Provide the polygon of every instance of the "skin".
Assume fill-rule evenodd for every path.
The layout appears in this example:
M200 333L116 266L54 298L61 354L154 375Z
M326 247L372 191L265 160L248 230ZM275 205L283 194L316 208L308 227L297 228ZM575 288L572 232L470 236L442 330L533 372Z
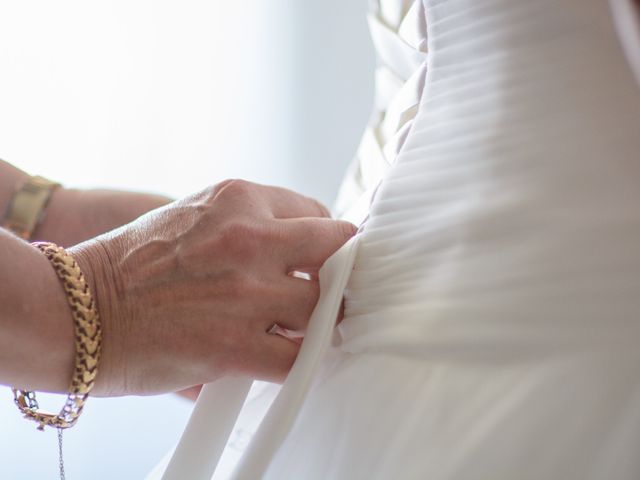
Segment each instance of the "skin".
M143 193L107 190L85 190L58 188L54 192L47 207L45 217L34 233L33 240L49 241L64 247L72 246L128 223L151 210L170 203L171 199L162 196ZM0 216L4 213L16 187L28 178L28 174L0 159Z
M328 257L356 232L353 224L329 219L327 210L316 201L287 190L232 179L173 203L159 197L113 192L58 191L37 236L66 246L84 271L97 303L103 327L103 356L94 393L101 396L161 394L212 381L223 375L239 375L274 381L283 380L296 357L300 344L281 336L265 333L274 322L290 330L304 330L319 293L314 274L311 281L290 276L292 270L315 273ZM50 265L38 250L4 230L0 230L0 330L0 383L41 391L66 392L74 360L73 328L65 296ZM22 173L5 163L0 164L0 180L14 185ZM7 185L0 185L0 201L8 202ZM95 238L96 231L109 229L119 223L125 225ZM137 218L156 204L166 204ZM92 222L79 222L77 218L93 218Z

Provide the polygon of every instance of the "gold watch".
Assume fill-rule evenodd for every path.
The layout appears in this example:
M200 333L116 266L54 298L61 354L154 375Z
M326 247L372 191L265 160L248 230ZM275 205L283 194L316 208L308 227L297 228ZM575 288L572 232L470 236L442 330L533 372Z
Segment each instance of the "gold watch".
M17 188L7 208L4 216L2 220L2 227L10 230L25 240L29 240L37 227L43 221L45 214L45 209L55 189L61 185L39 176L32 176Z

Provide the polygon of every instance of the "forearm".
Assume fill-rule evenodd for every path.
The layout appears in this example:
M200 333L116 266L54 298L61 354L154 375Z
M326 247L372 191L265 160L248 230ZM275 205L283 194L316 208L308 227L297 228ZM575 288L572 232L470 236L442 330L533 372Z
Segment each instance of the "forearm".
M107 190L88 190L66 189L59 188L55 191L47 208L47 213L43 221L34 233L33 239L50 241L65 247L77 244L131 222L143 214L168 203L169 199L160 196L131 192Z
M27 389L58 392L66 392L72 373L74 358L73 327L70 309L66 302L66 296L49 262L38 250L0 228L0 383Z
M63 392L67 390L73 364L74 352L71 313L66 303L66 297L53 270L44 256L34 248L0 228L0 383L31 389ZM43 221L32 235L34 240L50 241L65 247L77 244L132 221L141 215L168 202L164 197L137 193L101 190L80 190L57 188L52 195ZM0 215L4 213L17 187L27 180L28 174L0 160ZM89 278L91 271L85 273Z
M170 199L160 196L141 193L107 190L85 190L57 188L51 198L43 221L33 234L33 239L50 241L63 246L71 246L130 222L146 212L168 203ZM28 178L28 174L0 160L0 215L4 212L17 186L21 184Z

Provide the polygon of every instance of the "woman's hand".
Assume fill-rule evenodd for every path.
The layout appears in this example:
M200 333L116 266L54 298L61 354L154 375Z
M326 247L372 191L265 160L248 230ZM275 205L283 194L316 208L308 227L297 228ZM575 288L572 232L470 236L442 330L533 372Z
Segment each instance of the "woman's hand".
M291 271L314 271L356 231L355 227L348 223L329 219L326 209L313 200L283 189L231 180L154 211L121 228L71 249L94 289L103 324L103 357L94 392L99 395L152 394L172 391L213 380L223 375L245 375L267 380L283 381L300 348L296 342L266 332L274 323L291 330L304 330L319 295L317 282L291 277Z

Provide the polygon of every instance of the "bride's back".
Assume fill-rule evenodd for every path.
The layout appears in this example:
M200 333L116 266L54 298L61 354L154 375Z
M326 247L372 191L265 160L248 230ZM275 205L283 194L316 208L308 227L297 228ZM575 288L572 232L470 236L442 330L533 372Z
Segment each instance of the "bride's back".
M294 429L269 470L269 478L426 478L433 479L498 478L539 479L636 478L640 463L636 450L640 440L639 386L640 290L640 93L619 44L607 2L599 0L528 1L426 0L425 4L428 44L426 81L415 119L374 197L347 294L346 315L332 361L309 398ZM342 193L354 201L367 185Z
M298 412L294 395L280 397L266 424L286 437L281 446L261 428L236 478L301 479L492 479L635 479L640 471L640 388L638 339L640 335L640 92L617 39L608 3L604 0L374 0L370 27L379 56L377 105L355 161L345 180L338 209L348 219L365 221L347 290L345 318L318 374L298 369L282 390L313 380L313 386ZM311 333L302 345L302 352L318 343ZM192 441L208 436L194 427Z

